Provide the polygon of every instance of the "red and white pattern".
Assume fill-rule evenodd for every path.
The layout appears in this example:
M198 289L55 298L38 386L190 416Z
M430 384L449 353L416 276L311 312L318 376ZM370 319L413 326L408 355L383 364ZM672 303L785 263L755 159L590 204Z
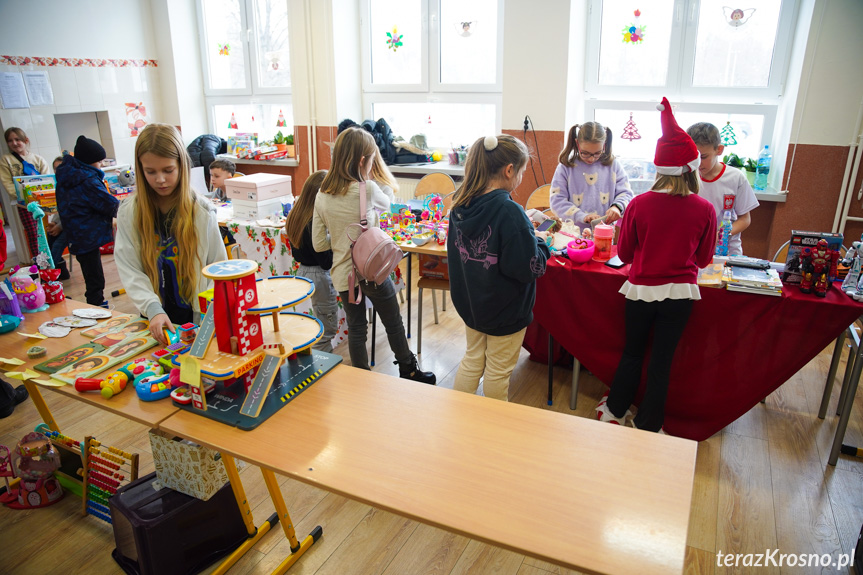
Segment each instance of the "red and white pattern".
M253 274L236 280L237 290L237 311L238 315L236 323L238 338L238 353L242 356L261 346L263 340L260 325L260 318L256 315L246 315L245 310L257 304L256 282Z
M0 64L19 66L43 66L50 67L54 66L75 67L158 67L157 59L111 59L89 58L57 58L59 57L20 56L0 55Z

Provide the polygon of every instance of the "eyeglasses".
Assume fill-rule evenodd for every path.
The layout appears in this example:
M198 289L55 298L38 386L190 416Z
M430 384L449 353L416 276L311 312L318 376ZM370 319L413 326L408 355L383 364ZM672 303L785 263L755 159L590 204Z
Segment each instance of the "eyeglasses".
M591 153L584 151L579 151L579 155L582 159L586 160L593 159L599 159L604 154L604 150L596 153Z

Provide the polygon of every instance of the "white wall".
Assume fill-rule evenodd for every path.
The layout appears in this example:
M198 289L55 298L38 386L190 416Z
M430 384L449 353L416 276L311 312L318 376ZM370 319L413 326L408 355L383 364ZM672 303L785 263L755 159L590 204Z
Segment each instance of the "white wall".
M146 0L125 0L108 4L98 0L67 2L56 0L41 0L34 2L2 0L0 24L0 54L10 56L117 59L157 59L150 7ZM0 71L17 72L28 70L48 71L54 97L54 105L20 109L0 110L0 124L4 129L14 126L22 128L28 135L34 152L50 160L61 152L54 114L106 111L111 131L104 132L103 145L121 163L130 163L134 144L127 125L125 102L144 102L150 120L160 117L161 99L159 70L153 67L121 67L15 66L2 64Z
M504 11L504 55L502 129L522 130L525 116L529 115L536 130L564 130L567 95L567 81L571 0L545 0L541 2L527 2L523 0L506 0Z

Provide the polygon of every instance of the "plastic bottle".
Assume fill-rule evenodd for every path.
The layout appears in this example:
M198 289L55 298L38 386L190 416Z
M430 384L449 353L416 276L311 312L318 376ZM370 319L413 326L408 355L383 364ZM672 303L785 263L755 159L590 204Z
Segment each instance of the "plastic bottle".
M732 214L730 209L724 210L722 219L719 226L719 235L715 251L715 255L722 256L727 256L729 252L729 248L732 224Z
M771 165L772 155L769 151L769 146L765 145L758 157L754 188L757 190L764 190L767 186L767 180Z
M605 224L598 224L594 231L594 237L595 249L592 258L595 261L603 262L607 261L611 258L612 242L614 235L614 226Z

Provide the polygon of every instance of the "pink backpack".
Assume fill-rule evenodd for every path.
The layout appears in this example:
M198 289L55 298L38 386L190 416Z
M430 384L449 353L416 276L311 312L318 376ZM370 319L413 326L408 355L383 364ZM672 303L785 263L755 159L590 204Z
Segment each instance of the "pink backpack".
M361 223L349 225L346 230L346 234L351 242L352 269L349 275L349 303L358 303L362 301L362 291L359 289L359 297L355 297L355 286L359 288L357 277L379 284L383 283L396 268L404 255L401 250L391 237L378 227L368 228L366 214L366 185L363 180L359 183ZM356 239L351 237L350 230L356 226L360 231Z

